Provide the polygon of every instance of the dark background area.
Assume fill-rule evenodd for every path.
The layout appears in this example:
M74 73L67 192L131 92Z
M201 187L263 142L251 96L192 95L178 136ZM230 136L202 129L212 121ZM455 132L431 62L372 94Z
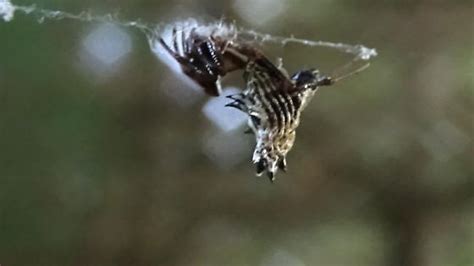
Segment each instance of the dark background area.
M8 23L0 22L0 265L402 265L413 266L474 265L474 215L473 120L474 104L473 5L471 1L338 1L270 0L250 1L93 1L51 0L47 1L14 1L14 4L31 5L77 13L88 9L97 15L119 11L121 17L159 23L190 17L217 19L224 17L244 27L278 35L368 45L380 52L369 69L334 86L320 90L304 113L295 146L288 156L289 170L272 184L265 178L256 178L250 161L254 143L253 137L244 135L242 128L227 132L221 130L201 111L209 99L191 90L150 52L146 38L139 31L71 20L38 22L36 17L18 14ZM285 65L291 73L304 67L316 67L327 73L350 58L332 50L289 45L285 48L268 48L270 57L283 56ZM95 44L111 44L111 39L118 54L101 51Z

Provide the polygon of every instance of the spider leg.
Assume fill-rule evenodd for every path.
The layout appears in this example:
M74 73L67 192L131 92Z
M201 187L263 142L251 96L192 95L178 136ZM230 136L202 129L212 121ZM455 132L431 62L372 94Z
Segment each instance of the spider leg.
M281 157L278 162L278 168L282 170L284 172L286 172L287 168L287 164L286 159L285 157Z
M229 99L236 100L238 99L239 100L243 98L244 97L242 93L239 93L235 94L224 96Z
M268 171L267 172L267 176L272 183L273 183L275 179L274 172Z
M165 42L163 38L160 38L159 41L160 43L167 52L171 55L181 64L186 64L187 62L180 54L179 52L177 38L177 30L175 26L172 31L172 40L173 50L170 46L170 45Z
M256 168L256 172L257 176L259 176L264 172L267 167L267 165L268 165L266 160L265 159L261 159L255 163Z
M329 86L334 84L336 80L328 76L322 76L322 77L318 79L316 83L318 87L321 86Z
M243 95L241 93L237 93L239 94L227 95L226 98L233 100L232 102L226 105L226 106L238 108L240 110L244 111L248 110L247 106L244 101L243 99Z
M225 107L232 107L244 112L248 111L246 106L242 101L238 100L237 100L235 101L234 101L225 105Z
M193 28L190 33L190 38L188 39L192 40L195 40L198 36L196 33L196 28Z
M194 37L193 38L195 29L194 27L191 31L191 32L188 37L184 39L184 36L182 37L183 39L184 54L188 54L187 55L191 54L192 49L193 45Z
M172 49L171 48L161 37L159 40L160 43L163 47L170 55L174 57L177 62L179 62L182 66L185 65L188 67L194 68L196 70L198 69L192 65L189 61L184 58Z
M176 27L173 27L172 33L173 45L175 52L175 53L179 55L179 52L177 38L177 31Z
M180 57L176 52L172 50L170 46L161 38L159 40L160 43L167 52L171 55L178 61L180 61Z
M242 100L238 99L234 99L234 101L229 104L235 104L233 103L243 106L245 106L245 104Z
M185 36L185 32L183 29L181 32L181 41L183 53L184 54L186 55L188 52L188 43L189 42L185 41L186 40Z
M196 28L192 28L192 29L187 39L186 40L188 48L187 52L188 54L192 52L192 50L196 49L195 45L198 41L200 39L198 34L196 32Z

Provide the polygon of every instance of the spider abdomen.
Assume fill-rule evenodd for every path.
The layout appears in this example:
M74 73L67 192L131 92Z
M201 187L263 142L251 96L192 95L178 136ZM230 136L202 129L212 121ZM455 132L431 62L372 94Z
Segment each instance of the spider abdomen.
M295 131L299 124L301 111L304 107L304 103L315 93L311 88L297 89L293 83L279 82L267 71L258 64L256 60L248 63L244 71L244 78L246 81L246 87L240 94L227 96L234 101L230 103L226 106L234 107L248 114L249 119L248 123L256 138L256 146L253 154L252 161L256 166L258 176L266 171L269 178L273 181L277 169L286 170L286 156L293 146L295 138Z

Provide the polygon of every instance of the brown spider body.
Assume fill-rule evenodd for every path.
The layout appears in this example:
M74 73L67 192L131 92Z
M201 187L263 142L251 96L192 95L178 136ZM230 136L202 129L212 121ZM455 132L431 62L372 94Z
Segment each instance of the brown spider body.
M220 78L232 71L242 69L246 87L240 94L226 96L233 101L225 106L236 108L246 113L249 117L248 124L256 139L256 145L253 155L253 162L256 166L257 176L266 171L269 178L273 181L277 169L286 170L286 156L293 146L295 139L295 131L300 122L301 112L312 97L319 86L330 85L334 82L331 78L320 75L318 71L313 69L300 71L289 78L282 67L277 67L266 58L260 50L246 43L240 42L233 38L226 38L212 34L199 34L194 27L188 34L182 29L178 30L175 26L172 31L172 45L167 44L162 38L160 42L165 50L179 63L183 72L202 87L210 95L217 96L221 93L220 86ZM179 35L181 43L177 41Z

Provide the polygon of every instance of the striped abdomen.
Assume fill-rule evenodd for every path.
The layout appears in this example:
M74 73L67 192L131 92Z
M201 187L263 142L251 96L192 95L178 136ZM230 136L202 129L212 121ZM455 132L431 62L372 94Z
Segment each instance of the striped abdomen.
M253 161L257 166L257 174L260 175L265 169L272 180L278 169L286 170L286 155L292 147L295 139L295 130L299 123L302 106L302 98L307 94L296 90L292 83L281 82L269 73L268 70L261 67L261 62L250 62L247 66L244 76L247 84L246 88L242 93L242 100L245 105L245 111L249 116L249 124L256 136L256 147L253 156Z

